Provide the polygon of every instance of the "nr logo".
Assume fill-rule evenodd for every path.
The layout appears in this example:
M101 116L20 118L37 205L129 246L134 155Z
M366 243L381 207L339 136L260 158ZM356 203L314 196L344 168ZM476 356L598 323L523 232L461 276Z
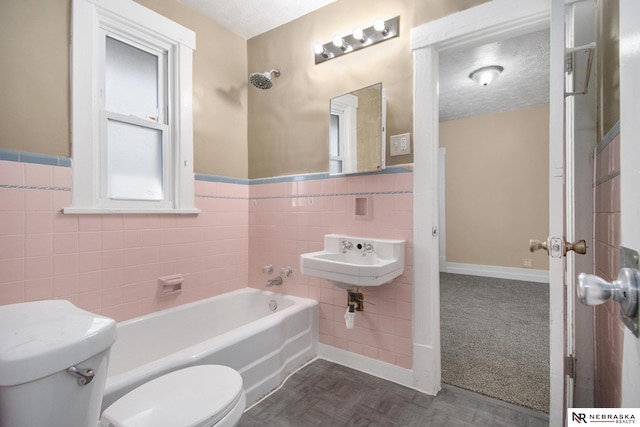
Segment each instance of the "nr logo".
M587 423L586 416L586 414L582 413L578 413L572 412L572 418L574 422L581 423Z

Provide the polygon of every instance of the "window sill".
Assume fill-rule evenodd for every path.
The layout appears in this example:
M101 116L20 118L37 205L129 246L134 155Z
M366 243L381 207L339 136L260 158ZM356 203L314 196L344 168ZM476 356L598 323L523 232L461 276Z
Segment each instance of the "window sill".
M198 208L180 209L144 209L108 208L87 208L67 207L62 209L62 214L96 214L100 215L119 214L179 214L196 215L201 212Z

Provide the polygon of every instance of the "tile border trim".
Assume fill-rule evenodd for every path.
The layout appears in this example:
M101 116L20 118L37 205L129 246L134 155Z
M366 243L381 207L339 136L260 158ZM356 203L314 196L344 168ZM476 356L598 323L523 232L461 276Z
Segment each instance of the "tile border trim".
M56 156L24 152L13 151L11 150L0 149L0 160L11 161L25 163L29 163L55 166L70 167L71 165L71 158L60 156Z
M263 178L246 179L198 173L195 173L195 180L200 181L215 182L246 185L258 185L276 183L305 181L335 178L346 178L355 176L406 173L412 172L413 167L412 163L407 165L391 166L381 171L344 175L329 175L329 173L312 173ZM0 160L17 162L22 163L32 163L52 166L71 167L72 162L71 158L60 156L56 156L0 149ZM70 189L64 188L50 188L48 189L70 191ZM29 187L22 187L20 188L37 189ZM3 189L7 187L0 185ZM358 195L362 193L352 193Z
M262 200L285 199L289 199L312 198L316 197L320 198L327 197L359 196L372 195L383 195L406 194L413 194L413 190L398 190L394 191L381 191L359 192L331 193L315 193L283 195L263 196L254 197L249 195L248 199L253 200Z
M20 185L4 184L0 184L0 188L11 189L34 190L58 191L65 191L70 192L72 188L66 187L41 186Z

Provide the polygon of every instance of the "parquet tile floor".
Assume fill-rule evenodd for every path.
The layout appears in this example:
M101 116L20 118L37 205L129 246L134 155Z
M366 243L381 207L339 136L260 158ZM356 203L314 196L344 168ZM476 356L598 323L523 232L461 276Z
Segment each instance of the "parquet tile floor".
M548 414L521 407L454 387L445 385L437 396L431 396L386 380L321 359L317 359L292 375L279 389L245 412L239 423L238 427L269 427L356 426L383 427L400 426L417 427L426 426L467 427L472 426L537 427L548 426Z

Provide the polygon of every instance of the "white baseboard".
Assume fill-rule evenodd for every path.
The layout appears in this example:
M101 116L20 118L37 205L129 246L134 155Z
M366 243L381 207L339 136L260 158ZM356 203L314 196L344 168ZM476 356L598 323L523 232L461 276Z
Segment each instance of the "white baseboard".
M413 355L414 389L418 390L427 394L433 395L437 395L442 386L441 381L441 356L439 350L437 353L434 349L434 344L440 350L440 341L438 338L437 343L425 344L413 343Z
M459 274L472 275L477 276L526 281L544 283L549 283L549 274L548 270L541 270L522 268L482 265L459 263L455 263L447 262L444 268L441 268L441 272Z
M318 350L317 354L318 358L324 359L377 377L405 386L410 388L415 389L413 371L394 365L354 353L321 343L318 343Z

